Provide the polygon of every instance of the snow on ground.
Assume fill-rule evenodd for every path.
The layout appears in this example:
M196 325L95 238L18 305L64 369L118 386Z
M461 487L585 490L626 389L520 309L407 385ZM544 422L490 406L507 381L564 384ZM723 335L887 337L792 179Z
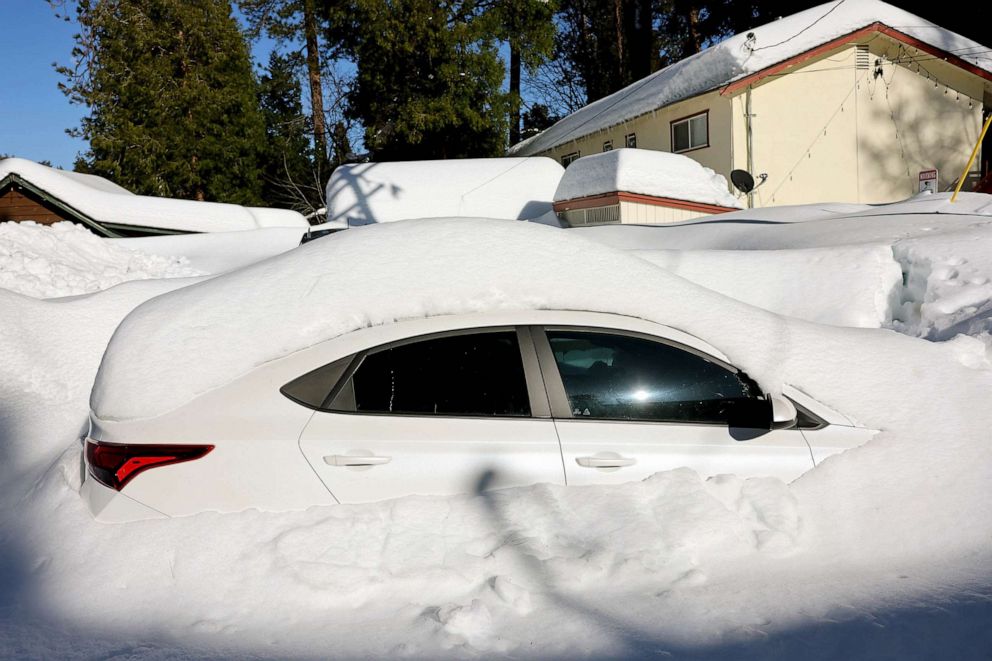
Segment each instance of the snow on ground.
M72 299L43 301L0 290L0 458L0 653L10 657L467 657L579 657L673 655L679 658L985 658L992 644L992 512L985 497L992 475L990 350L977 336L932 342L879 329L827 327L773 315L695 286L643 260L582 240L597 233L461 219L360 228L315 241L293 252L149 301L123 336L146 330L199 355L207 331L247 329L278 307L291 319L319 302L355 315L335 323L253 332L286 352L321 335L394 317L470 309L584 305L667 320L708 340L767 381L787 380L882 432L865 446L833 458L793 483L725 476L704 481L687 469L661 473L644 482L608 487L532 487L453 497L422 497L288 513L247 512L108 526L93 522L76 492L80 482L78 434L85 419L86 398L106 342L121 317L139 302L190 282L182 279L133 282ZM857 244L870 256L889 240L914 264L930 263L917 280L968 285L990 273L989 219L976 216L920 219L879 217L858 226L843 219L784 226L752 224L748 233L729 223L721 243L710 225L683 226L666 238L727 249L802 249ZM152 370L134 379L125 363L106 369L150 393L159 379L184 378ZM806 285L812 299L856 281L822 277ZM267 284L289 263L300 270L289 291ZM929 308L933 326L956 319L950 306ZM266 357L250 346L238 370ZM203 365L230 364L227 352ZM199 298L211 306L183 310ZM221 310L236 315L228 329Z
M230 232L215 232L207 234L190 234L114 239L108 241L113 244L148 254L161 256L182 255L188 266L206 274L218 274L237 269L292 249L298 246L306 229L295 228L267 228Z
M788 250L637 250L634 254L691 281L736 299L781 314L819 323L853 327L878 328L892 320L894 306L901 304L902 272L888 245L866 245ZM830 281L831 287L816 288L816 294L810 295L813 285Z
M684 200L738 209L742 205L728 190L728 184L725 178L687 156L651 150L621 148L581 158L572 163L562 176L554 196L556 202L616 192L623 192Z
M907 334L937 340L949 339L962 332L976 337L992 332L992 253L988 239L992 223L992 196L966 192L952 205L949 193L917 196L903 202L851 210L831 204L807 208L769 208L723 214L708 219L663 226L611 225L567 230L597 241L641 255L705 286L777 312L831 324L871 319L870 289L880 282L875 308L882 313L881 325ZM884 259L884 250L890 250L892 262L900 269L903 281L886 293L890 270L881 263L872 268L872 260ZM823 305L803 297L803 291L815 291ZM873 250L874 257L857 258L857 250ZM850 309L842 310L846 296L852 296ZM778 268L791 261L786 277ZM802 255L808 255L811 262L801 265Z
M106 289L122 282L134 280L198 276L201 272L191 267L185 258L150 254L127 249L98 237L82 226L71 222L59 222L50 227L32 222L16 223L0 223L0 288L39 298L46 298L77 295Z

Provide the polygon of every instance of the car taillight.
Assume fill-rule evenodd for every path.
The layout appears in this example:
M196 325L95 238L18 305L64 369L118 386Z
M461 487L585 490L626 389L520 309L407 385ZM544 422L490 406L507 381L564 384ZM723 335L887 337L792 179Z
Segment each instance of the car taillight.
M138 475L148 469L200 459L214 449L214 445L143 445L119 444L98 442L87 439L86 446L86 455L89 473L94 479L107 486L118 491Z

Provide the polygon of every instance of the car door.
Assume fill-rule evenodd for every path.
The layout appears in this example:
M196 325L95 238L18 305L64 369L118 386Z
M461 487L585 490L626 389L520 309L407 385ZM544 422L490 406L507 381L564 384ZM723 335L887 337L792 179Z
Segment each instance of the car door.
M734 368L696 350L660 338L620 331L565 327L531 328L540 359L561 444L568 484L613 483L644 479L652 474L685 466L705 477L726 472L746 476L772 476L790 481L814 466L809 447L799 429L769 431L730 427L735 412L761 396L756 384Z
M514 328L488 328L444 333L405 340L355 355L326 404L312 416L299 441L302 451L327 488L340 502L363 502L416 494L446 494L472 492L481 489L542 483L564 484L560 447L529 334Z

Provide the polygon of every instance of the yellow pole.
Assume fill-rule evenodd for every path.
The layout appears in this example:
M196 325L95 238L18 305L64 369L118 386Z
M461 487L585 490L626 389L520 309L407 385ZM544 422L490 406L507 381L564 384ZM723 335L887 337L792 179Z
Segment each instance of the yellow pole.
M958 182L950 201L952 203L956 202L957 196L976 157L983 140L992 122L992 113L990 113L985 123L965 168Z

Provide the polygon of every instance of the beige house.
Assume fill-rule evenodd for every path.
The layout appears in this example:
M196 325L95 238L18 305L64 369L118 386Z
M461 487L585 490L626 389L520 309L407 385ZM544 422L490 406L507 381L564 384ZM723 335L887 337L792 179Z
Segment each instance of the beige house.
M937 189L953 188L979 135L984 114L992 110L992 61L987 56L990 49L878 0L846 0L816 7L731 38L575 112L548 129L510 148L512 154L551 156L567 167L576 158L626 146L684 154L727 178L735 168L751 172L760 185L748 196L740 195L742 205L755 207L822 202L881 203L902 199L919 192L922 172L937 169ZM975 182L989 171L989 162L983 153L968 177Z

